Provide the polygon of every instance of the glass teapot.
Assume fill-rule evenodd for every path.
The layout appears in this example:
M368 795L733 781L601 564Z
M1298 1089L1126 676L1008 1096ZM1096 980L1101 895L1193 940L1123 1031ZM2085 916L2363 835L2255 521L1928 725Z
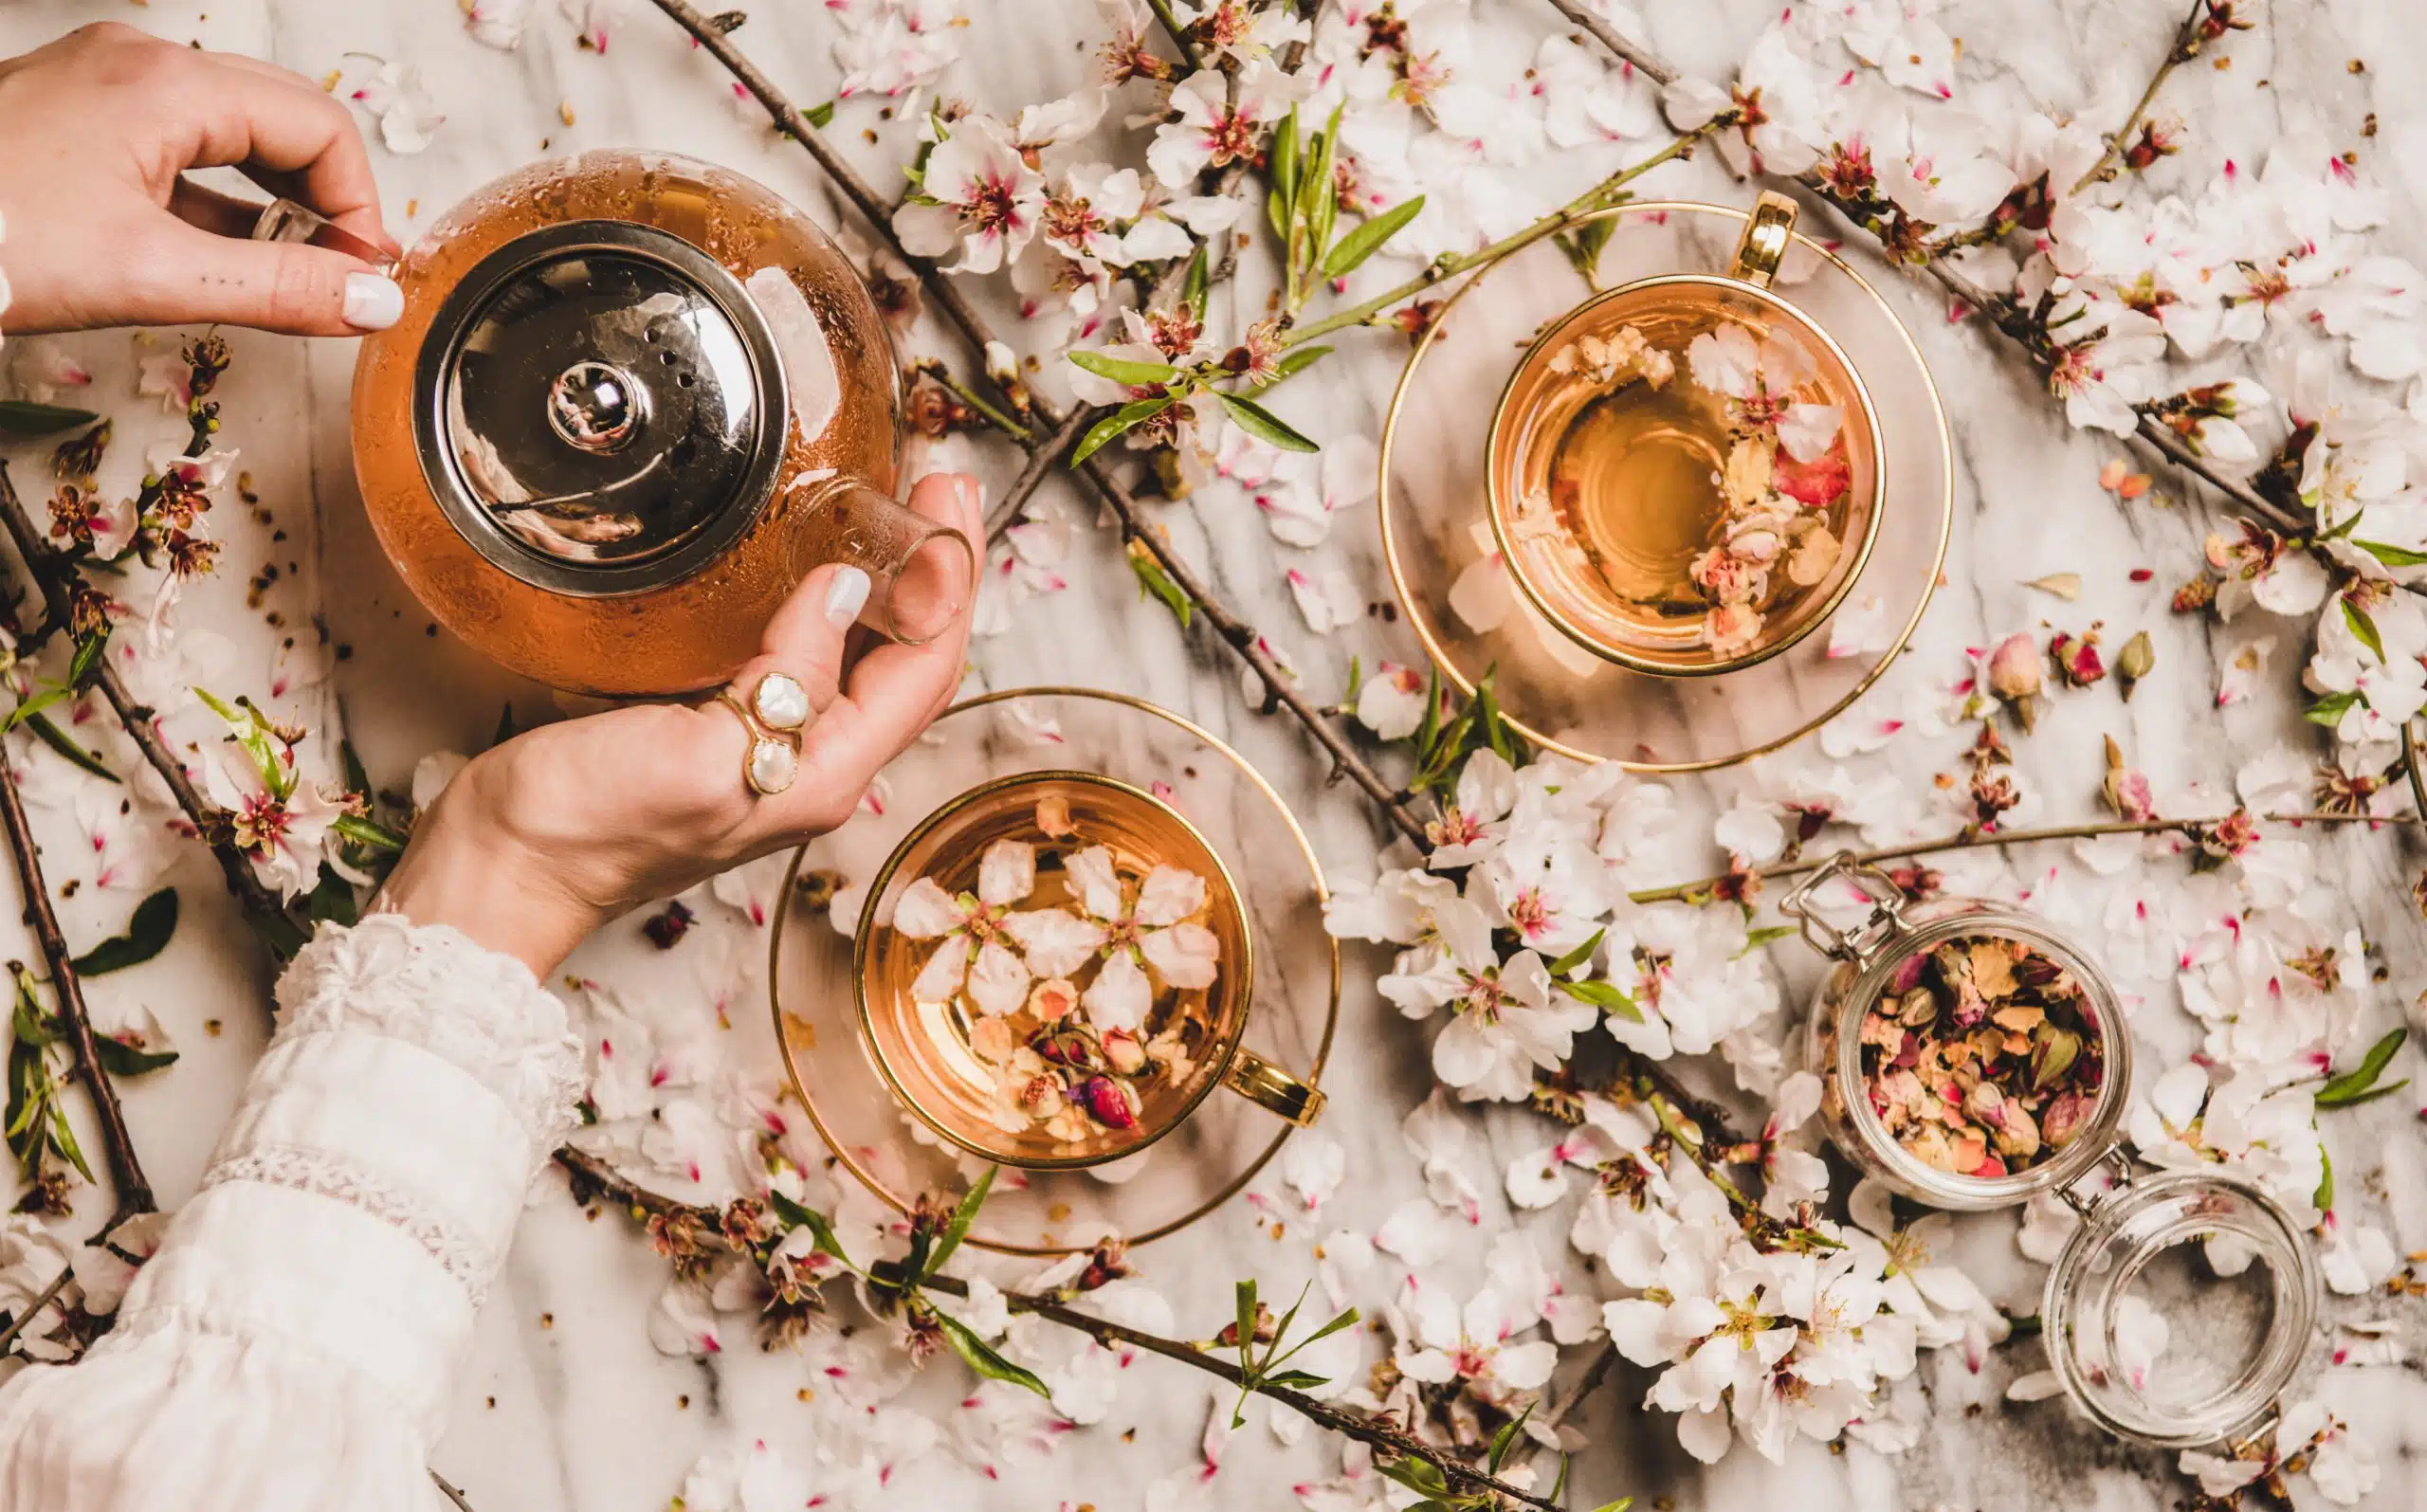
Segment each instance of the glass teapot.
M972 544L892 501L902 449L901 379L884 319L844 255L803 213L757 182L718 167L667 155L604 151L535 164L492 182L447 213L395 268L406 296L403 319L362 343L353 392L354 455L363 499L381 545L414 595L451 631L507 667L560 688L609 696L684 693L721 683L757 650L766 622L809 571L829 562L860 565L874 579L862 624L909 643L940 634L975 591Z

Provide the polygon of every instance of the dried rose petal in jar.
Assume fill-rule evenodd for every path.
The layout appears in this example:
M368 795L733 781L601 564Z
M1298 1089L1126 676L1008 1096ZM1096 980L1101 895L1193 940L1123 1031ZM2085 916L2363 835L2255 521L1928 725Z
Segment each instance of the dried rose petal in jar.
M2033 1168L2079 1139L2106 1080L2104 1041L2082 984L2065 965L2024 940L1986 934L1963 934L1905 957L1863 1019L1860 1052L1864 1089L1872 1112L1902 1150L1931 1169L1972 1178L1998 1178Z

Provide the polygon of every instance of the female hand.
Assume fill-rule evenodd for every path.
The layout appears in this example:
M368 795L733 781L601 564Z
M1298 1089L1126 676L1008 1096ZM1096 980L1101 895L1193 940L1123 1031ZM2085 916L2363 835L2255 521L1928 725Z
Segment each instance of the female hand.
M583 937L627 908L678 893L733 865L837 828L851 815L874 776L949 703L961 680L970 616L966 606L943 634L918 647L880 642L850 657L851 625L871 585L857 568L823 568L810 574L768 626L760 653L731 683L745 702L764 674L782 671L803 684L814 714L803 736L797 777L784 792L757 797L742 779L746 737L740 719L720 703L635 705L530 731L482 755L458 774L424 817L373 907L458 928L480 943L520 958L543 979ZM979 483L966 475L932 475L911 492L910 507L978 542L984 537Z
M312 207L349 233L392 253L399 250L384 229L365 146L348 109L309 79L257 60L182 47L123 25L100 22L0 66L0 332L33 332L126 325L225 322L301 335L345 336L392 325L403 310L399 287L364 261L318 246L248 240L261 208L184 179L185 170L232 165L268 191Z

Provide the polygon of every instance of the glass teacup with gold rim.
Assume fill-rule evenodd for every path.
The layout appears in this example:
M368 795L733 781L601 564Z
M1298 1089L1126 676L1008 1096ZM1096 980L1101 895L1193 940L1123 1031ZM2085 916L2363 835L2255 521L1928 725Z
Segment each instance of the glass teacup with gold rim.
M1751 665L1787 648L1826 620L1858 578L1878 529L1886 490L1884 444L1869 394L1847 355L1819 325L1770 286L1795 228L1796 204L1783 195L1763 193L1724 274L1682 272L1638 280L1597 295L1555 322L1537 338L1506 385L1494 413L1488 454L1489 519L1498 548L1528 602L1563 635L1601 658L1653 675L1706 676Z
M908 832L875 877L856 928L854 982L863 1048L902 1106L935 1135L987 1160L1033 1170L1096 1166L1141 1151L1186 1120L1216 1086L1227 1086L1297 1124L1314 1121L1323 1096L1241 1045L1250 1003L1254 947L1236 884L1213 847L1182 814L1146 791L1095 773L1047 770L991 781L951 799Z

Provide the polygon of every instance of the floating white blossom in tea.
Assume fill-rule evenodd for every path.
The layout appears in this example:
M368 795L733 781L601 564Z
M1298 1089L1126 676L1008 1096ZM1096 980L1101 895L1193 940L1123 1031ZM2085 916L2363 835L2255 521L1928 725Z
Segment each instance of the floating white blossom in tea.
M1192 829L1169 809L1121 785L1047 774L981 792L901 858L919 870L867 942L866 993L883 1064L908 1101L957 1138L1007 1160L1087 1161L1112 1157L1170 1127L1204 1091L1244 1012L1244 926L1227 877Z

